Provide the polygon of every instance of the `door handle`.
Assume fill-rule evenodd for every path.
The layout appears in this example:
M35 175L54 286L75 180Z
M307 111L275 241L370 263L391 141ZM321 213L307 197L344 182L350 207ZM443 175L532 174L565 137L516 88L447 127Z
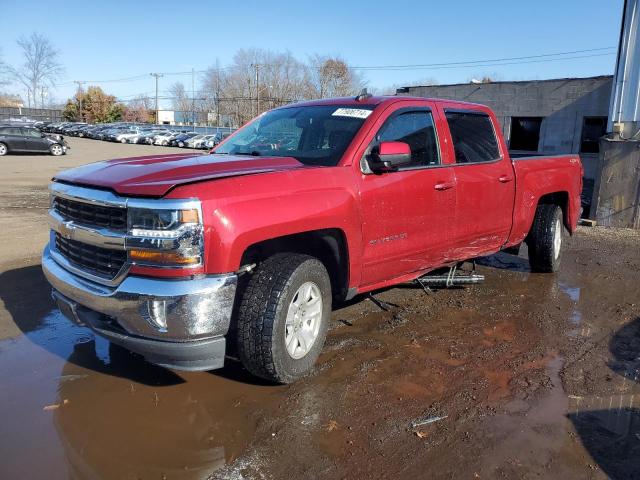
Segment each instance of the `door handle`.
M508 175L503 175L498 178L499 183L500 182L503 183L507 183L513 181L513 177L512 177Z
M455 184L452 182L441 182L434 185L434 189L440 191L444 191L449 189L454 188Z

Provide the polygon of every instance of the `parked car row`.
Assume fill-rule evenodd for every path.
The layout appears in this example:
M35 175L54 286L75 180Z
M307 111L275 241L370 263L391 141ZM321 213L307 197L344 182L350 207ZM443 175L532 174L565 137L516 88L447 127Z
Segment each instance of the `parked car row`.
M37 127L46 132L57 133L99 140L135 144L143 144L163 146L173 146L182 148L205 149L212 148L228 135L227 133L203 134L192 131L172 129L156 125L134 125L121 123L101 124L94 125L85 123L73 122L49 123L39 121Z

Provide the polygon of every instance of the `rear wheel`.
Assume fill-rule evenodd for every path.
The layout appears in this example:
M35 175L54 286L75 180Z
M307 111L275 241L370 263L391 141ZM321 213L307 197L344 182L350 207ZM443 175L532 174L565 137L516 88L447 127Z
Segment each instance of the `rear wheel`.
M0 156L3 156L7 154L8 153L8 149L6 145L4 143L0 143Z
M529 252L529 261L532 272L540 272L549 273L558 271L561 261L561 251L563 235L563 217L562 210L559 206L543 204L538 206L536 212L532 228L527 239L527 244Z
M122 138L120 141L120 143L125 144L123 143L127 143L127 142L126 138Z
M313 367L323 347L331 312L331 283L326 269L320 261L307 255L289 253L275 255L262 262L250 279L241 294L237 317L238 354L243 364L254 375L279 383L290 383L306 375Z
M50 147L50 153L55 156L59 156L63 154L65 152L64 151L61 145L57 144L55 144Z

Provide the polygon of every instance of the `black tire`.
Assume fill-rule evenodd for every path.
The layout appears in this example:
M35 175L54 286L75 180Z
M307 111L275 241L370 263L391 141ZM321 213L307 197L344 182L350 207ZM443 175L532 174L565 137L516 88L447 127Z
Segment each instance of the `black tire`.
M562 209L558 205L544 204L537 207L533 224L526 241L528 248L529 264L533 272L551 273L559 270L562 255L563 219Z
M6 144L2 143L0 143L0 156L3 156L7 154L8 152L8 148Z
M254 375L278 383L292 383L309 373L316 361L323 347L331 313L331 283L326 269L320 261L313 257L307 255L291 253L284 253L271 256L259 265L240 293L239 304L236 315L238 356L245 367ZM300 287L307 282L313 282L318 288L321 295L322 309L318 334L308 352L301 358L295 359L289 353L285 344L285 324L289 307Z

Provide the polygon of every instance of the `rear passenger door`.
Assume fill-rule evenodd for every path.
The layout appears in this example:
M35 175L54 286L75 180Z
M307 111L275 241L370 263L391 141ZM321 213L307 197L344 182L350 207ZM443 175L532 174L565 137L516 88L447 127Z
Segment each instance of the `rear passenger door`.
M458 259L465 259L498 250L506 241L512 225L513 206L515 193L515 177L512 164L499 141L494 120L487 112L480 110L462 110L445 108L444 113L447 123L451 140L450 145L455 159L456 199L455 242L452 253Z

